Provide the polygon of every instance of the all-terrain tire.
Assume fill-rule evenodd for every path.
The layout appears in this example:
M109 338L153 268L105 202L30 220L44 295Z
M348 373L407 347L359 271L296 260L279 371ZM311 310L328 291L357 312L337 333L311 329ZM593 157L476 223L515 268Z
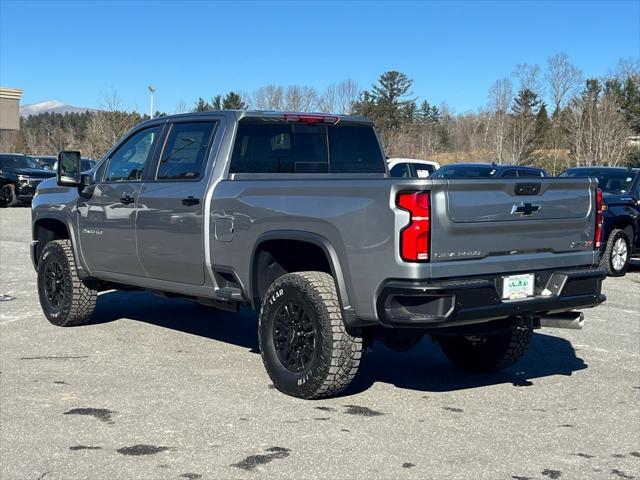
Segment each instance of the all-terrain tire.
M312 399L336 395L349 385L357 373L363 350L362 338L357 331L351 331L344 326L334 280L328 273L307 271L286 274L276 279L265 293L259 317L259 344L264 365L275 387L283 393L299 398ZM303 325L296 334L295 325ZM294 362L293 357L298 358L293 366L286 362ZM313 342L304 343L312 336ZM298 346L295 342L301 342L305 345Z
M15 186L12 184L4 185L0 191L0 207L12 207L18 205L18 201L15 190Z
M608 276L617 277L624 276L629 266L631 254L630 243L629 239L624 231L620 229L613 229L610 234L604 251L600 260L600 267L606 270Z
M70 240L54 240L45 245L39 259L37 281L40 304L45 315L49 322L57 326L65 327L82 325L90 323L95 308L97 297L97 291L90 288L78 277L72 246Z
M436 338L442 350L452 363L461 369L479 372L488 372L508 368L517 362L525 353L532 339L533 331L530 327L513 325L508 331L489 335L471 337L461 336L443 336Z

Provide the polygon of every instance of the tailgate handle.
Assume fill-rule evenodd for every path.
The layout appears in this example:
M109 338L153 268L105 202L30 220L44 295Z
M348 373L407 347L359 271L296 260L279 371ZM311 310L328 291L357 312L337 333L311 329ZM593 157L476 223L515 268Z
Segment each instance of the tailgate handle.
M541 185L540 183L517 183L515 187L515 195L536 195L540 193Z

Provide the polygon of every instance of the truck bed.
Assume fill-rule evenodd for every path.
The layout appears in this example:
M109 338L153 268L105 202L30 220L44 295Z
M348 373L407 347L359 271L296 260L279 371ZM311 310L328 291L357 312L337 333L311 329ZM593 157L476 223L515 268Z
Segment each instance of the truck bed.
M397 279L426 282L511 273L588 267L596 263L592 240L595 221L594 186L589 179L561 179L549 178L525 182L517 179L487 180L401 180L374 176L366 178L349 175L321 175L309 178L281 175L261 175L243 174L221 182L215 188L212 202L211 249L214 265L235 267L246 290L251 286L250 270L251 252L266 234L273 238L274 232L298 232L302 235L315 234L323 240L335 257L336 273L345 311L355 311L359 319L375 321L377 317L375 292L379 292L384 284ZM406 191L429 191L431 196L431 252L429 261L417 263L403 261L399 254L400 231L409 223L409 214L396 206L396 194ZM522 206L523 210L539 207L536 213L513 211ZM516 194L518 188L530 194ZM232 234L222 235L223 228Z

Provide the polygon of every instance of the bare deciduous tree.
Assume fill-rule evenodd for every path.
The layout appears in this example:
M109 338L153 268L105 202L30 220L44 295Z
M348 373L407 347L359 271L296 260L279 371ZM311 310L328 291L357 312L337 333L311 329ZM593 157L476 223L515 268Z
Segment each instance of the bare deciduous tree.
M569 97L582 82L583 78L582 71L574 65L570 63L568 56L564 53L559 53L548 58L547 63L547 70L545 76L554 108L553 113L557 114L562 106L564 101Z
M518 64L513 74L513 75L518 81L519 85L519 89L527 89L541 96L543 93L544 88L541 76L541 68L536 64Z
M186 113L190 111L190 109L187 105L185 101L181 98L176 105L175 109L175 113L177 114Z
M254 91L252 104L259 110L284 110L284 89L280 86L271 84L260 88L259 88Z
M360 93L358 85L353 79L346 79L336 85L336 96L335 113L346 114L351 113L353 104L358 98Z
M284 109L289 111L306 112L314 111L317 104L318 94L313 87L294 85L287 87L285 94Z
M629 78L634 79L640 79L640 60L632 58L621 58L618 63L615 70L611 76L618 79L622 81Z
M88 126L86 146L87 155L98 159L130 129L143 118L137 113L126 112L118 95L114 90L103 93L99 101L100 109L92 115Z
M568 139L577 166L604 165L616 166L622 163L629 150L628 140L631 132L620 110L615 95L611 92L606 92L601 95L583 95L574 99L569 106L569 113L566 119L566 126L569 133Z
M352 104L358 99L360 92L358 85L353 79L346 79L338 83L329 85L318 98L317 108L321 111L331 113L347 114L352 113Z
M508 111L513 98L513 90L511 80L504 78L495 82L491 88L489 95L489 108L493 115L493 127L492 144L497 161L502 162L505 157L505 145L507 140L508 130Z

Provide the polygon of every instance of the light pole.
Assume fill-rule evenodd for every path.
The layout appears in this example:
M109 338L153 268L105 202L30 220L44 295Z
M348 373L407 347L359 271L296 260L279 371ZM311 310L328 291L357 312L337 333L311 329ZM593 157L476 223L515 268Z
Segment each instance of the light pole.
M149 84L148 89L150 93L150 118L154 118L154 96L156 89L154 86L150 85Z

